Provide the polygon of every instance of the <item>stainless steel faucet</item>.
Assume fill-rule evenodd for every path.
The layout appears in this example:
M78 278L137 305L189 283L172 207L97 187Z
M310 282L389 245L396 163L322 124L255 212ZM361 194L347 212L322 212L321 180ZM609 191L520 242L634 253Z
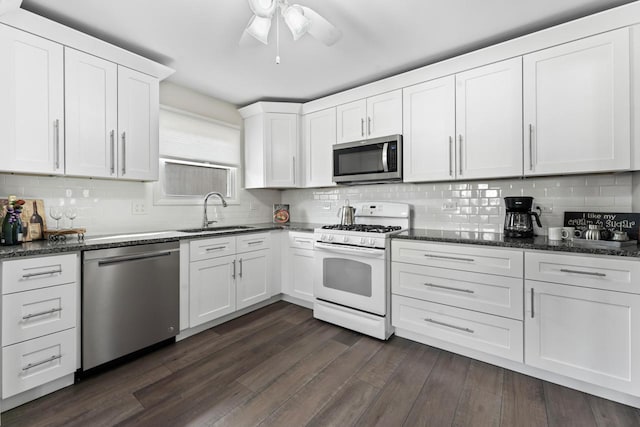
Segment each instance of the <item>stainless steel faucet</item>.
M216 222L218 221L212 220L213 221L208 220L207 209L208 201L209 197L214 195L219 197L222 203L223 208L228 206L228 205L222 194L218 192L211 192L207 194L206 194L204 198L204 206L203 223L202 228L206 228L211 224Z

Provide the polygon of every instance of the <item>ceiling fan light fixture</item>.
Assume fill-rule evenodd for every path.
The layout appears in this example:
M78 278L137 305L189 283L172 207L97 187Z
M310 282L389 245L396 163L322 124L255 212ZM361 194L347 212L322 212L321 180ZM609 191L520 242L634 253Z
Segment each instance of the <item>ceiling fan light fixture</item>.
M278 5L278 0L248 0L250 8L255 15L259 17L266 18L271 18L273 15Z
M268 44L268 36L270 31L271 25L271 18L261 17L257 15L254 15L249 22L245 30L245 32L264 44Z
M297 40L305 34L306 34L309 29L311 22L304 14L303 10L300 6L296 5L291 5L293 6L288 6L282 10L282 15L293 36L294 40Z

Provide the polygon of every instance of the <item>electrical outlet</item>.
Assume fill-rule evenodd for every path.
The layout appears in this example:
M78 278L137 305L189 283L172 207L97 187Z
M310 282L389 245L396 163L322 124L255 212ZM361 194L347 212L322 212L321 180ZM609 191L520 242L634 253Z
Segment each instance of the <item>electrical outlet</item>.
M534 211L538 211L540 213L549 214L553 213L553 205L550 203L546 203L543 205L538 203L534 203Z
M443 203L442 207L442 211L456 211L458 208L458 206L456 202L453 202L449 203Z
M258 209L257 205L253 202L250 202L249 205L249 209L250 211L254 211Z
M145 215L148 213L147 210L146 201L142 199L138 200L136 200L132 201L132 214L135 215Z

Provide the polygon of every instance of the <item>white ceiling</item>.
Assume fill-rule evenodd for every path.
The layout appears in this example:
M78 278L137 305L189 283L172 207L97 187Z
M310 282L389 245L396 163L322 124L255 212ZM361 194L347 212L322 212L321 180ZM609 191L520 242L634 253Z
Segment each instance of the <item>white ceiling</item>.
M292 0L314 9L343 31L343 37L335 46L327 47L308 35L294 43L286 26L281 25L281 65L275 65L275 26L273 24L268 47L257 42L240 47L238 41L252 14L245 0L24 0L22 7L174 68L176 72L169 80L242 107L257 100L285 100L306 101L350 88L582 16L630 2L626 0L429 0Z

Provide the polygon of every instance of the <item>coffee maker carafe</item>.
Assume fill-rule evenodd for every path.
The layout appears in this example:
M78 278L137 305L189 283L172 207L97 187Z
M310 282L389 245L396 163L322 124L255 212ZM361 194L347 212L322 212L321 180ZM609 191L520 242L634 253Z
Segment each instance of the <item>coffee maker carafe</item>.
M506 209L504 228L504 235L507 237L528 238L533 237L533 224L532 217L535 218L538 227L542 227L539 216L536 212L531 211L533 201L533 197L504 197Z

